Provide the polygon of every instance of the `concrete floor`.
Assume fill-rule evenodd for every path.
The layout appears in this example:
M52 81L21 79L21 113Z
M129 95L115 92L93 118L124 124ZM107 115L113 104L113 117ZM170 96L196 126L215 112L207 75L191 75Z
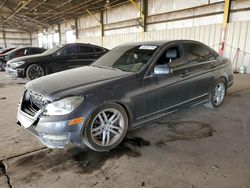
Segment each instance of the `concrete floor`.
M216 187L220 188L250 187L250 104L249 100L250 94L250 75L235 75L235 84L229 91L223 105L216 109L207 109L201 105L187 109L149 123L144 127L130 133L122 144L111 152L99 153L85 149L80 149L70 146L65 149L58 149L52 150L44 147L37 138L15 124L17 103L22 94L25 80L14 80L4 77L4 73L0 72L0 166L0 187L26 187L89 187L155 187Z

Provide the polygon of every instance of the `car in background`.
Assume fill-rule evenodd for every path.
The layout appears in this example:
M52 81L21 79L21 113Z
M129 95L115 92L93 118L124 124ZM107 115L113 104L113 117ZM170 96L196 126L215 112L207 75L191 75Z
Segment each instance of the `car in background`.
M26 77L31 80L41 77L45 75L65 70L88 65L92 63L97 59L106 53L108 50L102 47L90 44L78 43L69 44L59 45L42 53L42 54L19 58L12 60L7 63L6 72L8 76L15 77Z
M11 60L15 58L18 58L19 57L31 55L43 53L43 52L47 50L43 48L33 47L19 47L21 48L17 48L6 53L2 56L0 56L1 68L2 69L4 70L6 66L6 63Z
M13 47L12 48L8 48L4 50L1 52L0 53L0 57L7 53L8 52L17 48Z
M69 143L80 145L86 145L94 150L101 151L108 151L117 146L123 139L128 131L141 126L147 122L187 107L203 103L212 108L219 107L223 102L227 89L231 87L233 83L232 65L229 59L223 57L207 46L197 41L185 40L175 40L173 41L154 41L128 44L119 46L104 55L91 65L54 74L31 81L26 84L24 93L18 109L17 118L18 124L35 135L48 147L63 147Z
M4 71L5 64L6 64L4 60L3 62L3 57L5 53L6 55L6 53L15 49L17 48L9 48L7 49L6 49L1 52L0 53L0 71Z

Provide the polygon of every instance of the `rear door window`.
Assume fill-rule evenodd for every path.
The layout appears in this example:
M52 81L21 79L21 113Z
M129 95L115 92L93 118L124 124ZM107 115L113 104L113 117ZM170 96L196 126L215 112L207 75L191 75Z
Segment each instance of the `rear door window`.
M79 46L77 45L73 45L71 46L67 46L62 49L61 54L64 55L72 55L79 54Z
M104 50L104 49L96 47L94 47L94 48L97 53L105 51Z
M210 50L204 46L200 44L192 43L185 43L183 44L186 57L187 61L193 64L205 62L210 61L216 60L215 56L214 55L211 50Z
M39 54L43 52L44 50L40 48L32 48L31 50L31 54Z
M88 53L95 53L95 51L93 47L88 45L81 45L80 48L80 52L81 54Z

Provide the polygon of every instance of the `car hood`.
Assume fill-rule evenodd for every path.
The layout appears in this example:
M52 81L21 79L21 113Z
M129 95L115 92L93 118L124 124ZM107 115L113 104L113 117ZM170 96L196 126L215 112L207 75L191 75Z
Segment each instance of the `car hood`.
M50 75L36 79L27 83L25 88L39 94L41 94L49 100L53 101L54 100L62 98L67 96L78 95L84 96L96 93L105 90L110 89L117 84L123 84L122 78L126 82L131 79L136 75L135 73L125 72L123 71L97 67L91 66L82 67L61 72Z
M13 59L8 62L11 63L21 61L25 61L29 62L35 60L35 59L39 59L49 56L46 54L47 55L41 54L38 54L34 55L29 55L16 58Z

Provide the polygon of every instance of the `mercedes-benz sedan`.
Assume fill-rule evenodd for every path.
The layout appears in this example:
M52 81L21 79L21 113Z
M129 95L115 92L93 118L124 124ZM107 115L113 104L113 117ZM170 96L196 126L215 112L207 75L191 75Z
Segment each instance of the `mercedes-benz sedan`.
M79 145L84 144L93 149L99 151L107 151L117 146L124 138L128 130L135 128L155 118L166 115L188 106L203 103L211 107L217 107L221 105L223 101L227 90L233 83L232 67L229 60L222 57L213 50L200 42L184 40L178 40L174 41L161 41L127 44L116 47L89 66L70 70L43 77L30 82L26 85L24 93L19 106L17 116L18 124L34 134L48 147L63 147L70 142Z

